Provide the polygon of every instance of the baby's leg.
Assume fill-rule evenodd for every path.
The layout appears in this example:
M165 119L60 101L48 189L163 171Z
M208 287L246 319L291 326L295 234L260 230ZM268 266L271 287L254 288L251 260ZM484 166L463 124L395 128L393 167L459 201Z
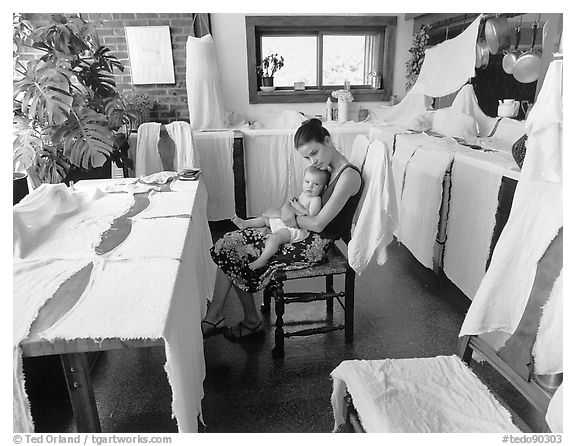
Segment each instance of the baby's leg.
M267 226L268 219L264 217L258 217L250 219L242 219L236 215L230 220L240 229L259 227L263 227Z
M289 242L291 237L289 229L283 228L274 233L267 239L264 250L258 259L252 262L248 265L251 270L255 270L259 268L264 267L270 259L278 250L281 245Z

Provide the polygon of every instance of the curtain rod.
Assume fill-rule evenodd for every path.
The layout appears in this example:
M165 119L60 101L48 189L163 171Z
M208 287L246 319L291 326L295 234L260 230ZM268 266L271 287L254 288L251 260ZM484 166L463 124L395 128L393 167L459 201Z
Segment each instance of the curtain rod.
M479 15L482 13L466 13L446 19L441 21L433 22L431 25L432 28L440 28L454 26L459 26L467 24L472 22ZM511 18L519 15L523 15L523 13L501 13L498 15L504 16L507 18ZM498 16L496 14L483 14L485 18L489 18Z

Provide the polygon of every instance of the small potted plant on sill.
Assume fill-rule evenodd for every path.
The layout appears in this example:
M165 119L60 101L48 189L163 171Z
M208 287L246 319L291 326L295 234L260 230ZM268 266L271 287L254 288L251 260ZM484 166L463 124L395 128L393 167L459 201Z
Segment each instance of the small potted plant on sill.
M75 181L86 178L109 177L111 161L123 168L130 167L132 162L128 157L128 136L130 121L135 118L126 109L126 105L117 90L113 77L114 70L123 71L123 66L108 48L99 45L95 29L96 23L87 22L78 15L67 16L54 14L46 25L34 29L33 25L20 14L14 14L13 53L14 83L13 87L14 169L28 172L33 184Z
M274 89L273 80L274 74L284 66L284 58L276 53L269 55L262 59L260 63L257 67L257 71L259 76L261 80L261 87L260 87L262 91L273 91Z

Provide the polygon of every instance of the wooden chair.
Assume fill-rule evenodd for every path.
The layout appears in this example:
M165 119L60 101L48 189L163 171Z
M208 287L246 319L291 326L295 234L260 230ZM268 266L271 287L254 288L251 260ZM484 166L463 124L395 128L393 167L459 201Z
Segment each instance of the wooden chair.
M305 336L330 332L336 330L344 330L345 342L353 342L354 332L354 300L355 272L349 265L346 257L336 245L332 244L327 254L327 259L325 263L295 270L287 270L281 269L275 272L273 279L263 291L263 302L261 308L262 313L270 313L272 299L274 299L276 319L275 326L275 346L272 352L274 359L284 357L284 338L295 336ZM284 320L285 306L292 303L305 303L326 300L326 308L327 322L332 319L335 298L344 311L344 324L336 325L329 325L289 332L284 332ZM284 292L284 282L294 280L315 277L325 277L325 292ZM370 141L365 135L359 135L354 142L350 162L359 167L363 173L363 165ZM334 275L345 275L344 290L338 292L334 290ZM345 238L343 242L348 243L351 238ZM364 194L368 186L364 184ZM358 206L360 208L363 198L362 197Z

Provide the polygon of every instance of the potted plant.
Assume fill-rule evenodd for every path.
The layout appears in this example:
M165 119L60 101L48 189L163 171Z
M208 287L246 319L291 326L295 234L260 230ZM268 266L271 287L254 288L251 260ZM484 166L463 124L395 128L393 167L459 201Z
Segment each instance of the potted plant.
M258 76L259 74L261 81L261 89L264 91L270 90L268 91L274 90L273 81L274 74L284 66L284 58L276 53L267 56L263 59L257 67Z
M114 161L120 167L130 167L131 161L128 157L128 134L130 122L134 118L126 109L126 105L117 91L113 76L113 70L123 71L123 66L108 48L99 45L94 23L87 22L79 16L52 15L49 23L36 29L20 14L15 14L13 40L14 80L13 84L14 164L15 170L25 171L38 181L52 183L102 176L98 170L106 169L109 177L109 164ZM23 61L27 54L29 61Z
M407 78L406 85L406 91L410 90L415 83L417 79L421 69L425 54L425 51L428 46L428 42L430 37L428 33L432 25L422 25L420 29L413 37L413 44L409 51L411 54L411 58L405 64L407 72L406 77Z
M135 90L130 90L123 93L123 97L126 104L127 109L135 118L131 123L131 131L136 131L141 124L150 121L150 112L153 108L154 102L146 92L142 90L134 89Z

